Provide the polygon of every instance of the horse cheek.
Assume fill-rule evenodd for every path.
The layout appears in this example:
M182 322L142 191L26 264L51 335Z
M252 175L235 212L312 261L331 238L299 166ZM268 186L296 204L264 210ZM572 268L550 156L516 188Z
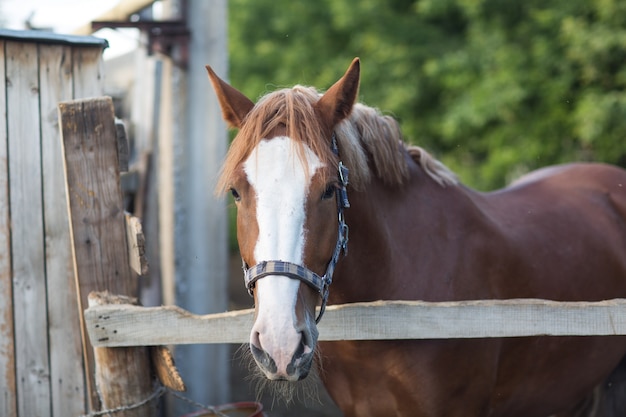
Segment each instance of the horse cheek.
M256 264L256 260L254 257L254 252L259 233L258 223L256 219L256 209L254 204L249 203L247 204L243 204L238 207L237 218L237 237L240 253L243 259L248 265L252 265Z

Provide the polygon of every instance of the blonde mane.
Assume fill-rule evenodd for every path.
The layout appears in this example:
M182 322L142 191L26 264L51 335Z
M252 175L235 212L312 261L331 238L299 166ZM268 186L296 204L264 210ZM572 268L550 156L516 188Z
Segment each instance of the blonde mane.
M336 126L335 132L342 161L350 170L350 183L353 188L361 191L370 181L373 174L389 185L399 185L409 178L409 170L405 156L407 151L415 162L419 164L430 177L442 186L453 185L457 183L456 175L422 148L408 145L403 142L399 126L396 120L389 116L383 115L376 109L356 102L349 117ZM230 186L230 182L235 172L258 144L273 131L281 128L286 129L286 134L301 145L306 145L319 157L322 163L332 168L325 175L335 172L339 160L332 151L329 138L325 138L315 113L314 106L320 96L315 88L296 85L290 89L282 89L268 94L260 99L243 121L243 126L233 141L227 155L217 187L217 191L226 191ZM296 149L303 162L303 146Z

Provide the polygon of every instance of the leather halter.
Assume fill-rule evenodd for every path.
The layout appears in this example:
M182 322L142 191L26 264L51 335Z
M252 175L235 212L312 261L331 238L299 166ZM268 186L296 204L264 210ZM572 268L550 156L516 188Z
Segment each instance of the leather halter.
M318 292L322 300L319 314L316 319L316 324L320 321L325 309L329 293L329 288L332 282L332 276L342 251L347 256L349 227L345 222L343 210L350 206L347 194L348 177L349 169L339 160L338 169L339 185L336 190L336 196L338 216L338 236L335 248L324 275L320 276L304 266L284 261L277 260L263 261L251 267L243 261L244 281L249 293L252 297L256 281L264 277L272 275L279 275L302 281ZM333 132L332 141L332 150L335 155L339 153L335 134Z

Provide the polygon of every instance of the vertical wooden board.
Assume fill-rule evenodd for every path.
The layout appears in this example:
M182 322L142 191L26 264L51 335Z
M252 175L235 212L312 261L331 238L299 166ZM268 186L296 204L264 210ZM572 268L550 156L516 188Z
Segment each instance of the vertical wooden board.
M104 88L102 50L95 48L74 47L72 52L73 96L74 99L82 99L101 96ZM88 342L86 334L83 334L83 344L85 364L88 402L91 410L100 409L98 396L96 391L95 382L95 374L93 350ZM88 292L81 291L81 295L77 298L82 320L82 312L87 306L87 298ZM85 328L81 321L81 328ZM77 280L81 277L76 276Z
M6 42L7 64L6 68L7 90L9 175L13 265L13 288L18 404L18 415L23 416L51 416L47 321L46 292L42 205L42 183L39 111L38 59L36 44Z
M102 52L101 48L88 47L73 47L73 70L74 98L78 99L98 97L102 95L104 83Z
M79 313L71 249L63 164L63 155L59 130L57 108L58 102L72 99L72 49L68 46L39 44L39 49L42 164L43 176L43 199L44 209L47 286L48 300L48 325L49 337L52 407L54 416L77 416L85 413L85 385Z
M174 63L168 58L163 60L162 93L162 107L160 112L159 123L157 174L158 191L158 222L160 266L161 274L162 301L166 305L175 305L175 275L176 271L174 251L175 247L175 190L174 180L175 176L175 160L173 104L176 99L171 79L174 79Z
M110 98L101 98L60 103L61 127L65 161L67 188L75 254L75 261L78 266L78 276L81 282L81 294L93 291L108 290L116 294L133 295L137 289L130 275L122 197L117 166L117 145L112 102Z
M16 394L13 312L11 262L9 191L7 157L7 132L5 74L5 42L0 39L0 416L13 416L17 415Z
M153 394L154 390L154 384L148 348L144 346L126 348L94 348L94 355L96 359L96 380L103 410L111 410L131 404L137 405ZM133 297L119 296L105 291L104 293L89 293L89 307L98 305L119 304L137 304L137 299ZM156 411L155 403L151 401L131 410L123 411L123 417L150 417L155 415Z
M81 305L87 307L87 295L93 291L108 290L115 294L136 295L136 282L131 278L126 241L123 206L117 159L117 143L112 101L109 97L60 103L59 107L70 218L74 265L79 284ZM91 408L98 408L93 376L94 368L92 347L83 336L88 371Z

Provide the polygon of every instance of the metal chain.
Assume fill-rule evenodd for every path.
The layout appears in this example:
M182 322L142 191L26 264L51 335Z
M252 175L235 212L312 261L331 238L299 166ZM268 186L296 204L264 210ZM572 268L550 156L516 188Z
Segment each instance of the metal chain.
M143 406L159 398L167 392L167 388L163 386L159 385L151 395L145 399L137 403L125 406L117 407L113 409L104 410L81 415L81 417L95 417L102 416L135 409Z
M217 416L224 417L229 417L229 416L221 412L214 407L201 404L190 399L182 395L175 391L167 389L168 393L176 398L177 398L192 405L197 408L210 411Z
M116 407L116 408L99 411L81 415L80 417L98 417L135 409L146 405L167 393L178 399L188 403L199 409L207 410L220 417L228 417L228 415L224 414L214 407L202 404L192 400L162 385L157 385L153 393L145 399L137 403L125 406Z

